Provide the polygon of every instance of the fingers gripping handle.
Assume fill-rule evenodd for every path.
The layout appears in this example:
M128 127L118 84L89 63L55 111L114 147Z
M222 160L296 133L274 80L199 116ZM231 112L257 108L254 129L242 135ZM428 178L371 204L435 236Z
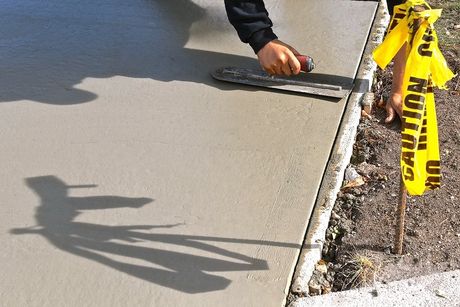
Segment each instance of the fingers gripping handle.
M301 71L306 72L311 72L315 67L315 65L312 58L308 56L302 55L296 55L296 57L299 61L301 66Z

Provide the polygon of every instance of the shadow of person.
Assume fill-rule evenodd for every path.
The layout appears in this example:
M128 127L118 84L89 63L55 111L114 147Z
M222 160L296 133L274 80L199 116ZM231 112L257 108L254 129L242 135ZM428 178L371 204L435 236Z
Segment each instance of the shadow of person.
M206 17L207 10L188 0L169 1L165 0L135 1L114 0L94 1L24 1L19 4L14 0L8 0L0 3L0 15L3 25L0 31L0 40L3 49L0 64L2 90L0 94L0 102L7 102L25 100L61 105L84 103L97 99L97 94L84 89L79 85L87 78L109 78L115 76L122 76L134 78L149 78L166 82L177 80L204 84L222 89L232 89L228 85L214 81L208 74L221 65L238 65L245 66L257 64L256 59L205 50L192 50L184 47L190 37L190 27L196 22ZM227 26L218 27L213 31L228 31L232 29ZM201 31L207 31L207 27L200 27ZM226 20L222 20L222 24L227 24Z
M268 266L266 261L221 248L205 242L207 241L265 245L300 249L299 244L254 240L185 235L152 233L151 229L176 227L180 224L162 225L144 225L120 226L100 225L74 221L78 215L88 210L98 210L120 208L140 208L153 201L149 198L134 198L115 196L97 196L79 197L69 196L69 190L73 188L90 188L96 185L68 185L56 176L39 176L25 179L27 186L33 190L41 200L34 216L38 224L32 227L11 229L11 234L35 234L43 236L53 245L63 251L94 261L143 280L188 293L199 293L224 289L230 284L231 280L208 272L267 270ZM153 247L151 242L159 242L188 247L192 250L203 251L215 254L219 258L176 252ZM122 256L128 259L136 259L151 263L155 266L132 264L129 260L123 261L118 256Z

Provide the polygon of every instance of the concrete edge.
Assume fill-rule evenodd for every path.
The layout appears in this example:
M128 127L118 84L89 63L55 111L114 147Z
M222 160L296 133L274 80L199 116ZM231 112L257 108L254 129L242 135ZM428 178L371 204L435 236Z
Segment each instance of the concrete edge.
M304 242L295 271L291 286L291 293L296 297L308 295L308 284L316 264L322 257L322 252L325 235L329 222L331 213L343 180L345 170L351 158L358 125L361 117L361 102L365 94L370 91L377 66L372 57L372 51L382 42L389 20L388 10L385 1L380 1L374 19L356 78L357 82L349 98L335 142L317 197ZM320 247L311 248L319 245Z
M290 307L336 306L353 306L357 307L361 306L365 307L374 306L405 306L409 307L414 306L458 306L460 301L460 269L454 271L446 272L412 278L398 281L394 281L386 284L378 283L371 287L367 287L340 292L335 292L320 296L298 298Z

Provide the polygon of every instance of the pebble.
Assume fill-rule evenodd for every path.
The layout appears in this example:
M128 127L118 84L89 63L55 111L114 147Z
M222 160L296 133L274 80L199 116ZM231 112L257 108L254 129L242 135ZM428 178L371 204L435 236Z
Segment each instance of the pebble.
M336 220L340 219L340 217L336 212L332 211L331 216L332 219Z
M362 178L354 168L350 165L346 168L345 173L345 180L349 181L347 182L354 181L355 181Z
M348 200L354 200L357 198L353 195L348 193L346 195L345 193L345 198Z
M325 264L317 264L315 268L316 268L317 271L323 274L326 274L327 272L327 265Z
M318 284L310 282L309 285L309 291L310 295L320 295L321 293L321 286Z
M439 289L435 290L436 297L437 296L443 298L447 298L446 293L443 291Z

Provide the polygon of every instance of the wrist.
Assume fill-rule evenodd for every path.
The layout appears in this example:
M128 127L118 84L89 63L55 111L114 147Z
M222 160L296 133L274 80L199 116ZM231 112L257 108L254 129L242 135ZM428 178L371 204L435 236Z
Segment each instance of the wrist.
M252 34L249 40L249 44L252 48L253 49L255 54L257 54L265 45L274 40L279 38L274 33L271 28L267 28L260 30Z

